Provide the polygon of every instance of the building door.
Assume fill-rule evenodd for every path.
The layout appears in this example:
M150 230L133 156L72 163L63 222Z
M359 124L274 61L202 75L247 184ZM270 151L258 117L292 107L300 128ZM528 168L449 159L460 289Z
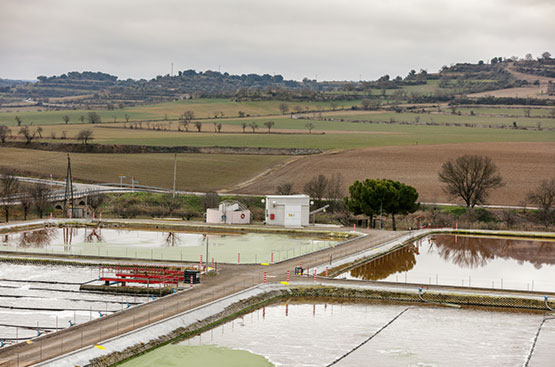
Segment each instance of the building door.
M287 227L300 227L301 225L301 206L299 205L286 205L285 208L285 212L284 225Z

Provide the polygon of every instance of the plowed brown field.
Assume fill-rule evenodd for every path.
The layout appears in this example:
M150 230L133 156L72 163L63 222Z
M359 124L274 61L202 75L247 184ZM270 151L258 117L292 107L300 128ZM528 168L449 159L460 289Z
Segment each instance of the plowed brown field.
M388 178L401 181L415 187L420 195L419 200L425 202L447 202L460 203L460 200L449 198L442 190L442 185L438 179L438 171L445 160L467 154L480 154L489 156L497 164L505 181L506 185L492 193L488 203L502 205L518 205L523 203L528 192L539 184L541 180L555 176L555 142L553 143L478 143L401 146L357 149L328 153L300 158L267 174L244 187L236 190L237 192L258 194L275 192L276 186L285 182L292 182L296 192L301 192L305 183L315 175L341 173L344 177L344 191L355 180L361 180L367 178Z

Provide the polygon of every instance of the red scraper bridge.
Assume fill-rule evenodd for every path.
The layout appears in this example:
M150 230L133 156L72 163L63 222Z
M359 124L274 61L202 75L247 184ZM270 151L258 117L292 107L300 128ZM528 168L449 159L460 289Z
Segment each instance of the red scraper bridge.
M180 282L184 282L184 270L170 269L155 267L133 266L126 266L115 265L111 266L103 266L99 268L99 279L105 282L105 285L109 285L112 283L120 283L122 287L129 283L152 285L157 285L167 286L176 285Z

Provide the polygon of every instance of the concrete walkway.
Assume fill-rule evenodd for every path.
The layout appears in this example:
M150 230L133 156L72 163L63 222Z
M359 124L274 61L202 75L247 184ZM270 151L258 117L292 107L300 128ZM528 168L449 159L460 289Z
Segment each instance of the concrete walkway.
M315 281L296 280L287 285L276 283L260 284L187 311L180 314L102 342L100 348L94 345L90 345L78 350L40 364L38 366L70 367L87 365L92 359L116 352L121 352L130 347L156 339L160 336L168 334L179 328L186 328L194 324L198 321L220 313L227 307L242 300L276 290L287 290L300 287L329 287L386 292L400 292L410 295L419 295L418 287L414 285L396 284L388 284L364 281L326 280L319 279ZM530 294L516 293L509 291L499 291L455 289L449 287L433 286L425 291L427 295L435 295L447 292L451 295L464 296L474 296L478 294L484 296L495 297L520 298L528 300L543 301L543 296L538 294ZM423 301L422 306L427 305Z

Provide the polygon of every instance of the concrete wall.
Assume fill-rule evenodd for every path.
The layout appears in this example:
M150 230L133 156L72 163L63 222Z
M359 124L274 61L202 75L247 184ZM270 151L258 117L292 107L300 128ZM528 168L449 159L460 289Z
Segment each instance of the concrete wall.
M308 195L266 195L265 212L266 224L272 225L289 226L293 227L306 226L309 224L310 199ZM300 212L296 210L300 207Z
M207 209L206 223L217 224L224 224L222 223L230 224L249 224L251 219L251 214L249 210L241 211L237 211L229 210L224 212L217 209Z

